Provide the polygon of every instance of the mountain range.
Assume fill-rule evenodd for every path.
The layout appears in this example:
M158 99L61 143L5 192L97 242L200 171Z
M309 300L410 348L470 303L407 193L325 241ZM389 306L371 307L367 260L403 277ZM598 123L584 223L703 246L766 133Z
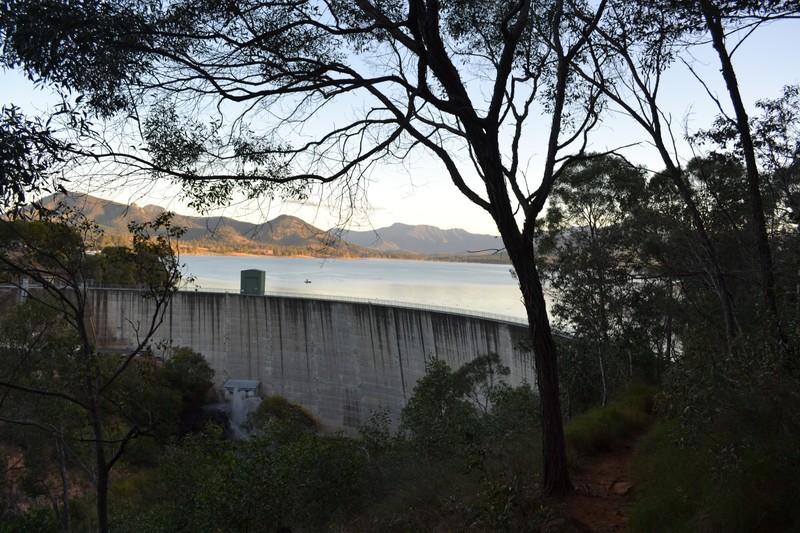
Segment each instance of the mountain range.
M247 253L281 255L308 255L332 257L368 257L411 258L422 256L427 258L498 262L506 261L506 255L496 251L503 247L500 238L489 235L473 234L461 229L446 229L425 225L394 224L388 227L367 231L359 231L337 228L322 230L294 216L282 215L266 222L257 224L226 217L195 217L175 214L172 224L186 228L186 232L181 241L181 248L184 253ZM54 194L42 200L43 204L51 207L61 202L82 213L104 231L106 244L120 244L128 238L127 224L133 220L140 222L151 220L166 210L158 205L139 206L135 204L128 205L80 193Z

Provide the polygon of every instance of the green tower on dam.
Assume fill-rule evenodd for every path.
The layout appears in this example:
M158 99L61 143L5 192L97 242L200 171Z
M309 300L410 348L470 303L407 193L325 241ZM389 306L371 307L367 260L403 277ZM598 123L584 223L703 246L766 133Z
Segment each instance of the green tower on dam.
M264 270L251 269L241 271L241 276L240 293L246 295L256 295L263 296L265 293L265 283L266 275Z

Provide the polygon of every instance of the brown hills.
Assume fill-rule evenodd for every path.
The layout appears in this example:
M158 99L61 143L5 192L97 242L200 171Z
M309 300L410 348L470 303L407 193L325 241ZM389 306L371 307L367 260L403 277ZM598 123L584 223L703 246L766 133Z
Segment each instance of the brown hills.
M475 235L460 229L445 230L431 226L417 226L398 224L372 231L322 230L294 216L282 215L263 223L258 224L221 216L199 217L175 214L173 223L186 229L181 245L181 252L217 254L244 253L264 255L305 255L331 257L428 259L489 262L506 262L506 256L495 251L503 245L498 238L488 235ZM128 205L80 193L54 194L40 201L50 208L60 201L81 212L104 231L103 245L123 244L128 238L127 222L151 220L166 210L158 205L139 206L135 204Z

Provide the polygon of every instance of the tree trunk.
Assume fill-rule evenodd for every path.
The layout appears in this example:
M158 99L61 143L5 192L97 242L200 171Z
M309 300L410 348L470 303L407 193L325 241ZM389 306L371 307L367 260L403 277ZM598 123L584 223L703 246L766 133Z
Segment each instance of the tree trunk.
M601 264L601 256L600 251L601 245L598 241L596 225L594 221L589 221L591 252L593 257L592 262L597 273L596 280L597 280L598 312L598 325L597 354L602 387L601 406L606 407L608 399L608 389L604 359L604 354L609 346L609 332L610 328L608 323L606 290L605 279L605 264Z
M59 469L61 478L62 490L61 496L63 508L63 515L60 519L65 532L71 532L72 528L69 491L70 489L69 475L68 477L66 454L64 448L63 438L60 436L56 438L56 447L59 464Z
M672 325L673 319L671 309L666 316L665 327L665 331L666 339L663 356L659 358L656 373L657 382L661 383L663 369L670 360L673 349L672 345L673 341L672 336L672 331L673 327ZM672 294L672 288L670 282L670 294Z
M100 533L107 533L109 529L108 516L108 500L109 478L108 466L105 457L105 451L101 412L98 395L94 392L90 394L89 403L90 414L92 422L94 443L95 466L96 470L95 477L95 482L97 525L97 531ZM92 387L91 383L87 386Z
M732 341L739 332L739 327L734 310L734 304L727 286L727 282L712 241L706 230L704 221L694 200L690 187L684 180L683 172L677 167L672 162L666 155L666 147L660 144L659 148L662 152L662 158L666 165L668 174L678 190L685 203L706 259L708 268L707 275L720 301L726 332L726 351L730 354L732 347Z
M96 494L96 499L97 521L98 519L97 528L98 533L106 533L109 531L108 514L108 484L109 478L107 470L105 469L97 473ZM98 462L98 468L100 465L98 460Z
M755 151L750 131L749 121L740 92L734 68L725 44L725 37L719 8L708 0L699 0L706 24L712 38L712 43L720 58L721 70L736 116L736 125L744 157L748 181L748 189L761 281L762 294L773 332L780 341L783 336L780 325L775 286L772 259L760 189L760 178L755 156Z
M540 414L542 426L543 464L543 490L547 496L562 496L574 491L568 472L560 399L557 366L557 352L546 310L543 290L535 264L533 244L523 242L517 247L507 249L518 278L529 323L529 330L532 342L540 406Z
M601 379L601 385L602 389L601 396L601 407L606 407L607 403L607 385L602 350L598 348L598 360L599 368Z

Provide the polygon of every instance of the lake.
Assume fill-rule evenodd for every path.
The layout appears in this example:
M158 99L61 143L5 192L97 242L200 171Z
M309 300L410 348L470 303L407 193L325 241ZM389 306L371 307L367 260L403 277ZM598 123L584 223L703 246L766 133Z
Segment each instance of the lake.
M186 265L184 272L195 277L195 283L186 288L219 289L239 292L241 270L257 269L266 271L266 286L268 294L285 294L342 297L437 306L460 310L523 318L525 314L517 282L511 277L509 265L395 260L368 260L226 256L181 256L181 262Z

